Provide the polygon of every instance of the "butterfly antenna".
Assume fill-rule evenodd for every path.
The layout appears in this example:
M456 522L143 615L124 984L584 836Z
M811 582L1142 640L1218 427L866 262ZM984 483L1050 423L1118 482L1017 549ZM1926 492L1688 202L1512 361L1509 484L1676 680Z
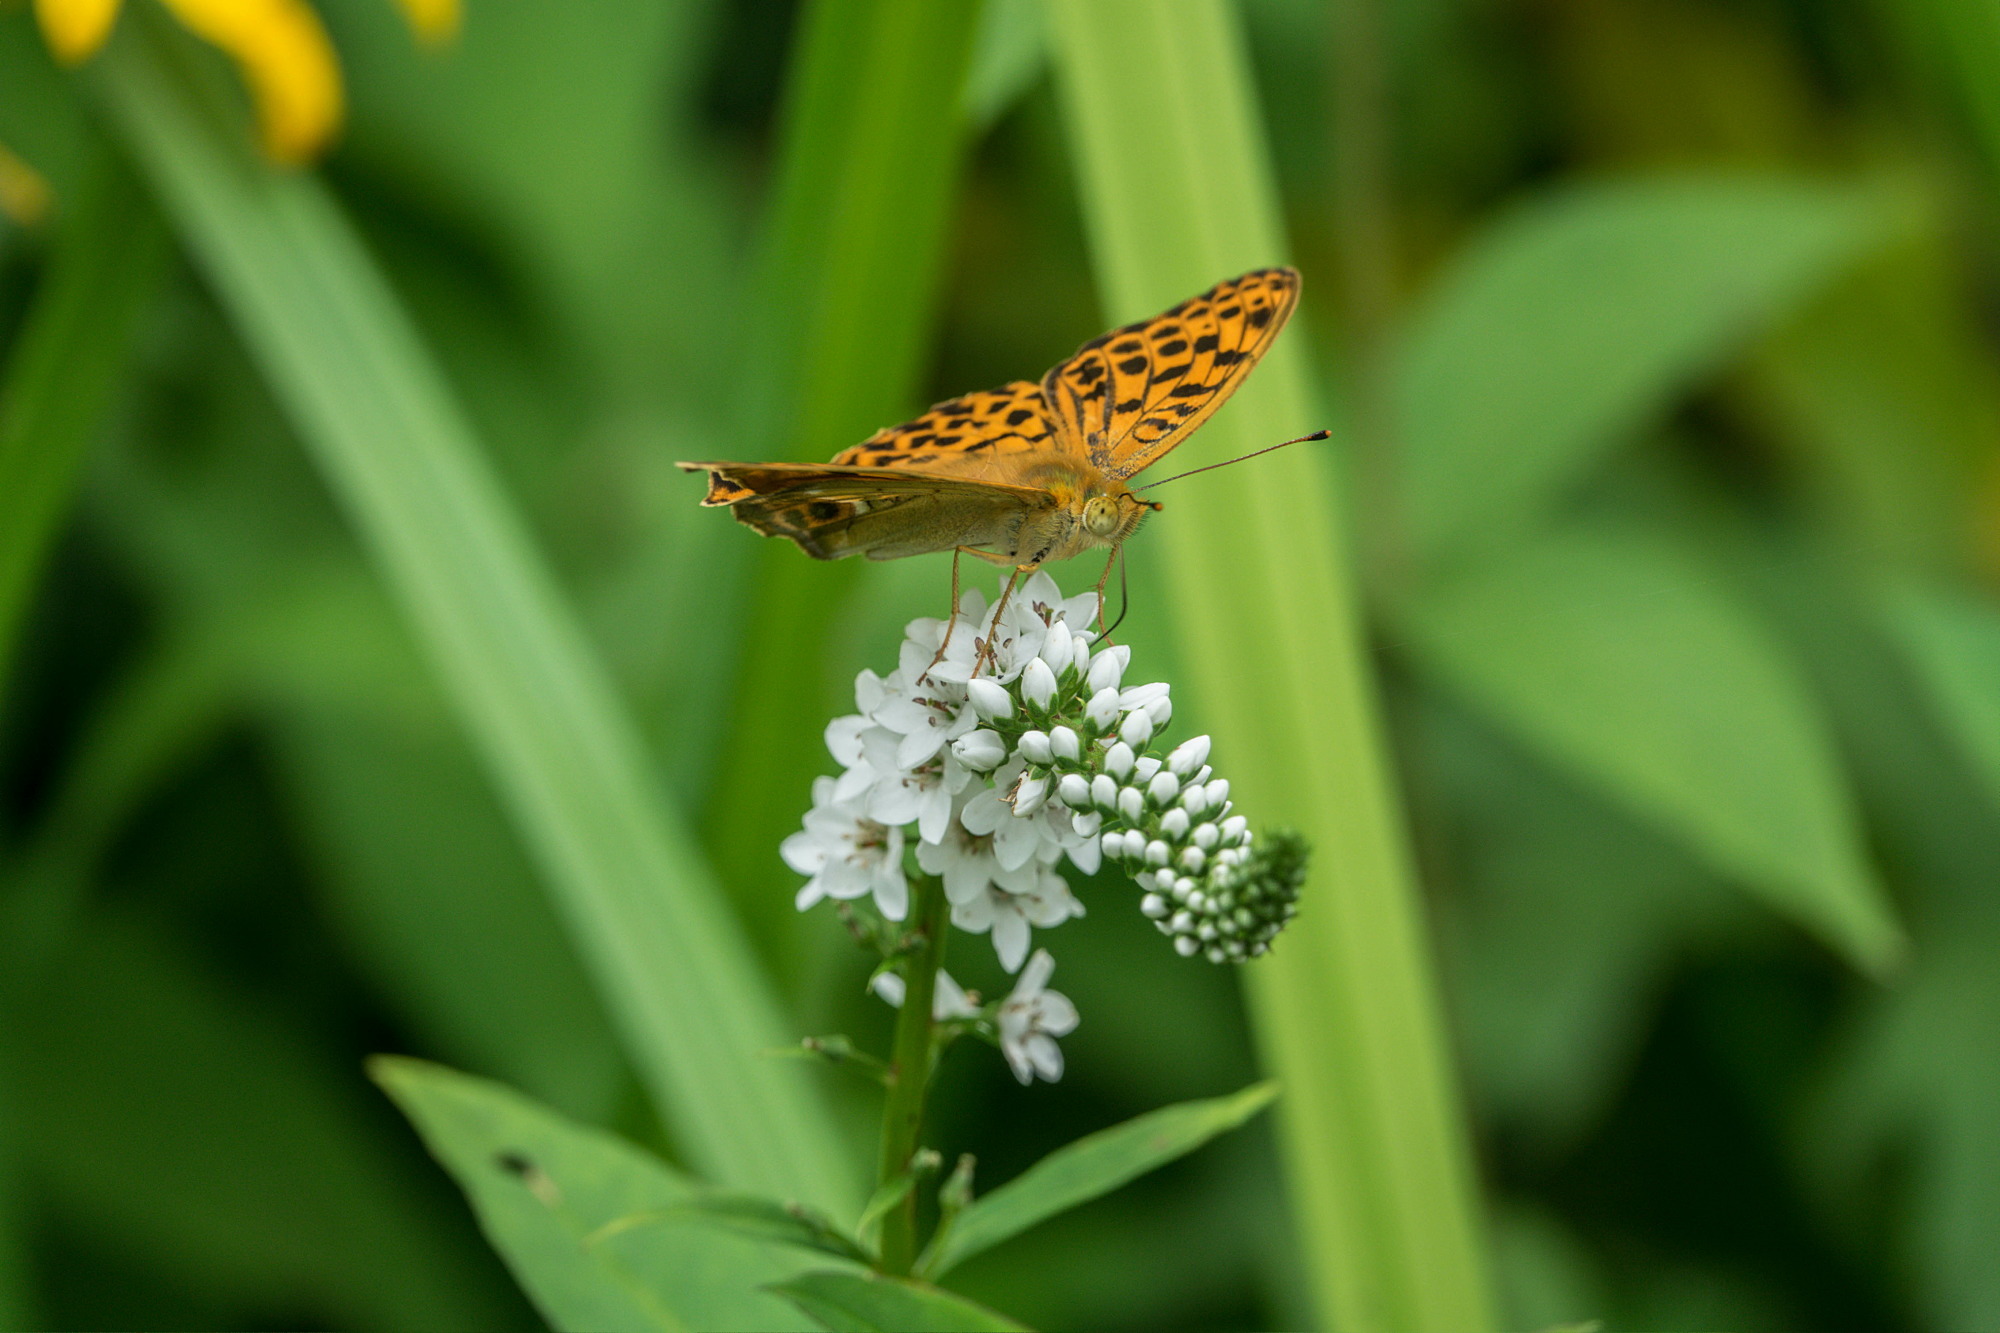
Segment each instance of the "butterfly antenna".
M1120 582L1121 609L1119 615L1103 633L1101 638L1108 642L1110 636L1122 622L1129 611L1129 593L1126 576L1126 566L1121 543L1118 549L1117 554Z
M1330 429L1323 429L1313 433L1254 451L1226 461L1201 467L1156 481L1133 489L1137 491L1143 491L1196 474L1231 465L1298 443L1320 441L1330 439L1333 433Z

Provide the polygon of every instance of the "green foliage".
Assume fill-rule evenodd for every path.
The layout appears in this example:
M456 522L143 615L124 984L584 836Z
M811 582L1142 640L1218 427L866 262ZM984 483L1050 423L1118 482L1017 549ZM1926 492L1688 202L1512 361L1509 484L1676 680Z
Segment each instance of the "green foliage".
M1412 601L1405 618L1426 664L1502 724L1632 809L1683 836L1695 851L1873 971L1889 967L1901 950L1900 932L1861 850L1859 830L1830 739L1804 684L1764 628L1730 598L1719 576L1672 539L1628 521L1573 522L1445 579Z
M1227 1097L1167 1107L1078 1140L1044 1158L1019 1177L964 1207L935 1253L926 1255L919 1263L926 1276L940 1276L973 1255L998 1244L1052 1216L1108 1192L1191 1151L1217 1135L1240 1126L1278 1097L1278 1085L1264 1082Z
M350 119L325 163L283 174L255 162L239 75L149 0L125 5L110 49L75 70L48 58L30 5L0 6L0 143L54 185L52 216L0 233L0 1327L1014 1327L1337 1327L1989 1327L2000 1321L1990 1233L2000 1182L1991 960L2000 949L2000 472L1993 192L2000 155L2000 26L1973 3L1416 5L1146 0L726 4L716 0L469 0L458 38L426 49L382 0L316 0L342 62ZM1243 980L1168 955L1115 876L1075 884L1091 913L1046 936L1081 1015L1060 1085L1022 1089L974 1042L947 1053L916 1171L890 1180L964 1295L863 1276L861 1162L881 1083L764 1054L808 1031L863 1073L889 1022L828 921L795 915L774 843L804 807L826 717L907 618L943 609L943 562L825 567L700 509L676 458L823 457L930 400L1038 372L1113 322L1287 255L1306 275L1302 315L1240 396L1173 459L1176 471L1332 425L1341 437L1175 484L1134 544L1127 639L1175 685L1176 726L1210 732L1247 813L1300 827L1316 854L1295 926ZM1285 1084L1274 1121L1169 1163L1147 1125L1196 1130L1251 1111L1263 1076ZM527 1094L411 1060L377 1066L445 1171L364 1081L362 1057L386 1048L481 1072ZM990 1000L1009 983L965 949L951 969Z
M74 217L67 218L39 298L7 364L7 376L0 388L0 685L4 685L27 601L65 515L84 453L107 410L123 371L133 328L157 286L166 248L162 227L135 184L121 169L103 166L76 203Z
M488 1236L548 1321L556 1328L656 1330L811 1327L759 1288L796 1270L785 1253L703 1221L687 1179L653 1157L609 1135L570 1123L499 1085L412 1060L383 1058L372 1065L375 1077L419 1127L434 1154L465 1190Z
M770 1288L812 1316L821 1326L839 1333L1002 1333L1025 1328L982 1307L915 1280L821 1270L805 1274Z
M1545 512L1605 452L1628 441L1698 376L1713 372L1773 318L1789 310L1883 235L1882 207L1853 189L1758 177L1667 176L1594 184L1540 197L1497 221L1435 276L1410 319L1396 363L1397 514L1411 546L1429 560L1477 556Z

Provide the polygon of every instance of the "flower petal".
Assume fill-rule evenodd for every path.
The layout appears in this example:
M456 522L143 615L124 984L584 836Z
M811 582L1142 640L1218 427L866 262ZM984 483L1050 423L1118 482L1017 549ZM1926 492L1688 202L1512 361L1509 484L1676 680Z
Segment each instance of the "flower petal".
M97 51L108 37L120 9L120 0L36 0L36 15L46 43L59 62L70 65L81 63Z
M257 105L266 153L277 162L297 164L316 156L337 131L343 116L343 91L335 52L319 16L301 0L162 0L187 28L232 56L240 66Z

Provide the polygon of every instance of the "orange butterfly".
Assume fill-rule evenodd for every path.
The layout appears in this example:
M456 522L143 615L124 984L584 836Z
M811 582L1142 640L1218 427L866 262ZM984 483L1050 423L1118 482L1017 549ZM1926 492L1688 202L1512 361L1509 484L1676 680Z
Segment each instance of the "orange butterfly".
M823 464L680 462L681 469L709 472L708 506L730 506L739 521L764 534L787 537L814 559L835 559L861 553L876 561L953 549L1022 571L1105 545L1116 549L1159 504L1136 496L1125 481L1166 454L1220 407L1271 345L1296 306L1301 280L1291 268L1269 268L1231 278L1157 316L1094 338L1041 378L941 402L914 421L885 429Z

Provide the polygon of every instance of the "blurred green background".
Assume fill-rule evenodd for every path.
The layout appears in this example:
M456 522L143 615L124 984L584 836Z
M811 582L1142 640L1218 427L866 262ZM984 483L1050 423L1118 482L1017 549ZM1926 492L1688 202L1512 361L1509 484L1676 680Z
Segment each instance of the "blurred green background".
M0 141L53 187L46 217L0 225L0 1327L496 1329L537 1323L451 1185L360 1067L369 1052L405 1051L496 1078L702 1170L728 1155L673 1082L704 1039L737 1054L791 1033L845 1030L880 1047L887 1013L859 993L867 965L823 914L795 919L776 847L826 763L818 732L862 666L889 664L903 620L943 606L944 561L824 567L703 511L676 458L821 457L940 396L1032 375L1130 309L1092 143L1083 0L918 4L470 0L456 41L422 50L383 0L319 0L347 79L348 127L312 178L244 166L242 93L223 61L135 0L109 50L80 72L53 65L25 5L0 6ZM1502 1327L2000 1328L2000 266L2000 12L1972 0L1241 0L1213 77L1248 98L1307 295L1286 344L1331 412L1342 440L1302 463L1349 497L1346 527L1465 1113ZM952 1285L1039 1327L1304 1327L1327 1278L1294 1240L1295 1161L1263 1123L967 1265ZM1060 1085L1020 1090L990 1052L952 1054L931 1138L997 1182L1068 1139L1163 1103L1249 1083L1284 1015L1248 1016L1235 974L1175 958L1108 880L1083 887L1091 914L1046 938L1083 1016ZM1194 679L1190 734L1229 689L1255 693L1260 642L1231 623L1190 623L1162 530L1200 511L1175 492L1134 546L1130 639L1142 678ZM561 885L620 884L621 846L676 885L653 965L606 962L620 909ZM1149 72L1143 42L1121 58L1163 128L1211 94L1205 69ZM825 1073L823 1135L866 1161L873 1099ZM590 825L603 789L651 812L644 836ZM1257 508L1277 477L1260 459L1219 492ZM771 977L769 1010L732 1008L736 974ZM1134 205L1170 220L1197 206L1165 190ZM979 985L1000 979L976 945L952 964ZM675 1057L620 1036L659 1019Z

